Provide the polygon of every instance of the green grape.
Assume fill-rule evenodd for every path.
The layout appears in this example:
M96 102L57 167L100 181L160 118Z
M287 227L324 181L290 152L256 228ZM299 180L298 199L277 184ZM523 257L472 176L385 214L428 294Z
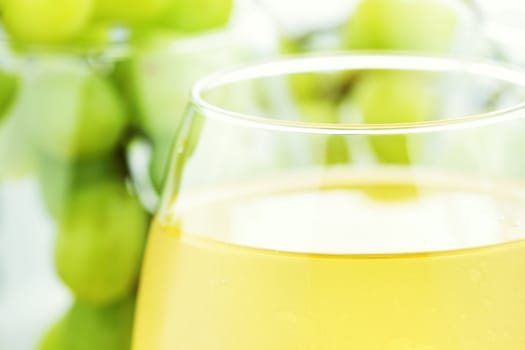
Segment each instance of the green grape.
M109 77L117 89L124 102L125 108L130 120L134 127L140 128L140 112L139 103L136 97L136 90L135 83L133 79L133 73L134 65L131 58L125 58L127 59L120 60L114 63L113 68L109 76Z
M326 135L322 135L318 137L309 137L313 142L313 152L316 162L329 165L334 164L349 163L351 160L351 155L346 138L343 136L334 135L326 137ZM309 101L302 101L299 105L302 120L314 123L338 123L340 118L337 104L322 100L311 100Z
M352 78L353 72L340 72L338 73L298 73L290 75L288 79L293 97L296 101L304 102L308 103L314 100L329 100L335 103L339 101L341 91ZM303 43L304 38L297 39L283 37L280 41L280 52L287 54L297 54L312 51Z
M148 21L158 16L166 10L172 0L97 0L96 12L96 16L103 19L120 22L131 24Z
M303 121L314 123L335 123L339 122L340 118L338 109L338 105L329 101L325 99L313 99L305 100L301 101L298 105L300 116Z
M134 314L135 296L127 296L124 299L112 304L102 306L98 306L84 303L77 301L60 321L51 327L41 340L38 349L41 350L129 350L131 345L132 326Z
M418 122L431 119L436 109L435 93L431 85L432 81L428 75L406 72L390 72L385 71L370 73L362 77L356 88L355 95L355 101L362 114L363 121L369 124L399 123ZM418 135L375 135L368 138L378 160L388 163L407 163L419 159L422 149Z
M12 106L18 92L19 82L18 77L1 69L0 70L0 125L3 118L7 115L9 111Z
M351 162L351 155L349 151L347 140L344 136L332 135L326 138L326 147L325 164L330 165L341 164L345 164Z
M362 0L344 28L345 43L348 48L355 49L415 50L420 50L432 52L440 52L447 51L457 26L458 19L456 14L451 7L439 0Z
M120 181L106 180L99 183L82 186L74 190L64 217L59 223L59 232L56 244L55 260L58 274L79 300L99 304L111 303L129 293L134 287L137 280L148 223L148 217L137 199L128 192L126 185Z
M28 72L26 79L22 83L17 113L23 114L25 128L36 145L42 150L51 155L68 159L94 157L108 152L115 148L121 138L127 122L124 106L115 88L111 83L89 69L70 62L60 61L40 66L33 71Z
M180 32L193 32L204 31L222 27L226 25L230 17L234 4L234 0L174 0L169 8L160 18L160 22L167 27Z
M292 94L296 101L308 103L311 101L328 101L335 105L339 102L346 89L346 85L352 81L353 75L351 72L343 72L341 73L325 73L321 74L317 73L302 73L290 75L289 82Z
M77 150L86 149L86 154L97 154L106 152L114 147L118 142L121 136L127 121L126 119L125 108L114 86L100 76L94 74L85 81L81 92L82 94L80 121L76 137L77 141ZM84 154L80 150L77 154Z
M160 140L154 141L153 154L152 158L150 162L150 177L154 186L158 193L161 193L165 182L166 174L168 169L172 147L172 138L168 138L170 137Z
M111 38L111 26L106 23L92 23L67 43L67 47L73 50L77 49L82 50L97 48L102 48L110 44Z
M324 78L327 77L321 74L311 73L302 73L290 75L289 80L290 86L294 99L299 101L303 100L307 101L312 100L319 99L322 94L320 86L326 81Z
M38 44L53 44L62 43L73 38L81 32L87 25L90 20L92 9L92 0L4 0L2 13L4 23L9 34L16 40L27 43Z
M279 38L279 52L280 52L284 54L291 55L298 54L305 51L303 48L302 42L300 40L293 38L284 36Z
M155 140L172 138L183 116L189 97L191 88L195 81L218 68L236 61L235 52L228 47L223 46L217 47L215 43L208 43L205 38L181 38L178 45L184 46L185 44L200 45L189 50L178 50L178 47L169 44L173 37L160 39L141 49L132 63L131 72L131 78L134 98L138 111L138 124L147 136ZM192 44L183 41L195 40Z
M138 111L138 124L145 134L152 138L164 138L167 134L172 136L181 119L188 99L191 86L197 78L193 72L195 62L184 57L178 57L161 45L147 48L138 54L131 66L132 84Z
M64 330L63 335L64 349L71 350L129 350L131 347L131 339L134 314L135 296L129 296L113 304L102 306L96 306L77 301L64 319Z
M100 158L70 161L49 157L45 155L40 155L38 161L38 177L43 198L46 207L48 211L55 219L62 220L77 187L89 186L98 182L108 180L119 180L124 181L125 175L125 171L124 166L121 161L111 154Z
M38 347L38 350L70 350L65 347L64 340L64 324L62 320L52 326L42 338Z

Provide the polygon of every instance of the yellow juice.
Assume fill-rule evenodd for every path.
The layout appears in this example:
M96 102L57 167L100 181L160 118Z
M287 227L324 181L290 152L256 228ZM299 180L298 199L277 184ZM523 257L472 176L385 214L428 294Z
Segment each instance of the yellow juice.
M152 228L141 285L133 350L494 350L525 350L525 226L525 206L513 186L496 189L466 181L419 181L417 189L401 179L359 179L340 176L319 181L258 185L256 190L233 190L193 200L186 208L174 206Z

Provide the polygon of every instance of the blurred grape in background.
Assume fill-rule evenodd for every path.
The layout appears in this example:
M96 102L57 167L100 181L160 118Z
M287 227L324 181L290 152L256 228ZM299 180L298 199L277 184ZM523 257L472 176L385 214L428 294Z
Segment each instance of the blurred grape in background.
M306 21L305 27L289 26L285 16L276 16L276 22L280 30L281 53L290 54L333 51L359 52L366 51L400 51L427 54L470 56L481 53L483 42L481 37L472 38L476 20L468 4L458 1L428 0L379 0L337 1L333 0L332 13L327 13L328 20ZM345 76L341 74L329 78L306 74L293 75L289 82L294 100L305 118L315 118L338 123L391 123L423 121L435 118L433 80L429 74L362 72ZM406 136L376 136L370 138L368 143L378 159L386 163L406 163L417 158L417 154L410 154ZM351 148L335 136L330 146L339 148L336 159L344 161L351 152ZM278 3L268 1L270 13ZM335 11L339 7L347 11ZM312 148L316 149L320 146L313 144Z
M271 14L279 33L280 51L284 54L338 52L401 51L415 54L446 55L467 58L494 59L510 62L516 62L517 45L510 45L494 35L495 16L492 10L495 6L494 2L480 0L329 0L321 6L311 6L302 11L292 11L300 7L299 2L291 1L285 6L275 0L265 0L266 9ZM310 74L297 74L291 77L289 83L293 101L304 119L343 123L394 123L424 121L436 118L436 78L429 74L362 72L358 74L321 77ZM365 146L371 148L377 160L388 164L407 163L418 159L417 139L406 140L406 136L373 136L368 139ZM338 148L335 159L325 160L331 163L351 159L351 147L335 136L329 146ZM518 2L508 0L506 10L520 8ZM509 36L506 40L519 43L517 36ZM310 146L315 150L323 149L316 143ZM514 18L522 18L515 10Z
M251 55L249 46L245 51L239 38L232 0L173 1L113 0L5 0L0 3L0 19L3 31L0 57L0 348L15 350L129 349L137 284L150 217L149 211L156 206L156 192L160 189L173 138L186 103L190 87L196 79L212 71L240 62Z
M501 58L500 52L479 28L492 19L479 16L477 4L459 0L328 0L323 3L270 0L93 0L0 0L0 17L4 38L0 46L0 349L21 350L129 349L135 294L150 217L163 183L174 139L188 99L189 87L202 75L248 60L270 55L336 51L399 50L427 54L447 54L471 57ZM435 76L418 73L388 73L375 71L356 74L298 74L289 78L284 87L260 94L276 112L292 111L305 121L378 123L420 121L436 118ZM282 162L297 161L337 164L352 161L352 147L368 147L374 161L395 164L418 161L418 140L401 136L374 136L361 145L349 145L344 138L332 136L326 146L315 141L297 145L295 154L283 155ZM244 105L243 90L229 96L220 97L246 111L253 107ZM238 162L250 162L250 153L238 151ZM303 160L304 154L316 154L312 159Z

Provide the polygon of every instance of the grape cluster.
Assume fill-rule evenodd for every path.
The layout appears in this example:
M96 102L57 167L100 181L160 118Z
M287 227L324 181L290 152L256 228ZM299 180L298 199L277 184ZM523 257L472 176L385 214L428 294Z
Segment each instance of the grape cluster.
M361 71L332 75L301 74L293 76L290 81L290 86L301 115L305 118L313 119L318 122L342 122L375 124L417 122L432 119L437 111L436 90L436 78L429 74L398 71ZM353 51L402 51L432 53L445 53L451 50L459 22L458 13L443 0L360 0L355 9L344 24L335 30L338 46L330 49ZM367 136L367 143L376 160L383 163L404 164L416 161L421 157L421 141L417 136L395 135ZM310 33L303 37L283 39L283 50L288 53L315 50L314 39ZM326 163L348 162L351 158L346 155L351 153L351 147L343 140L338 142L337 148L328 149L331 158L325 158Z
M74 303L68 312L42 336L40 350L121 350L129 349L137 283L150 216L142 206L131 184L127 155L128 144L137 136L148 139L153 148L152 174L157 187L161 187L172 139L185 105L190 85L200 76L231 58L206 52L179 54L170 48L179 40L225 26L231 14L234 0L1 0L0 5L0 21L8 37L4 51L7 59L0 67L0 182L20 176L36 176L45 208L56 224L55 265L57 274L74 297ZM126 32L129 39L125 55L114 57L105 53L111 52L114 33Z
M131 28L150 29L162 29L180 32L196 32L208 30L223 26L228 21L234 0L82 0L3 0L1 4L2 21L12 40L28 44L48 45L69 44L88 38L107 39L111 28L118 24Z

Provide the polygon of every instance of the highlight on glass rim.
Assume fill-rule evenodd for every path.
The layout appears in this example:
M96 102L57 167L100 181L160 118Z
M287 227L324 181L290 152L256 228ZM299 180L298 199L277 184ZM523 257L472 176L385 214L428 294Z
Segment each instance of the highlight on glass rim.
M0 350L464 350L524 350L525 338L525 45L525 4L517 0L335 0L322 1L276 0L0 0Z

